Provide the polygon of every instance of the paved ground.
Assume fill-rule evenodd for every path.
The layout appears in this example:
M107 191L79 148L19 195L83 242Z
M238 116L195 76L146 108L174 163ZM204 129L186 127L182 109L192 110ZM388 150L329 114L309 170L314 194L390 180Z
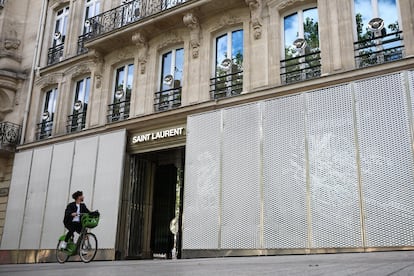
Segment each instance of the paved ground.
M205 259L168 260L123 261L105 262L93 262L88 264L73 262L63 264L52 263L46 264L0 265L0 275L15 276L62 276L75 275L79 276L140 275L188 275L192 276L207 275L336 275L373 275L377 276L388 275L414 275L414 251L400 251L398 252L360 253L313 255L254 257L236 257Z

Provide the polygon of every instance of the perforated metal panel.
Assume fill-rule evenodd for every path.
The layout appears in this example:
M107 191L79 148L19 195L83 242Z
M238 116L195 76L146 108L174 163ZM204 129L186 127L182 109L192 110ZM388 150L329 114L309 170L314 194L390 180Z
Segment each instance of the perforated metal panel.
M306 188L305 153L303 95L298 95L265 102L263 114L263 178L264 210L264 248L307 248Z
M350 85L344 85L317 91L306 94L306 130L308 146L309 166L310 201L312 229L312 236L311 247L318 248L362 247L362 240L357 169L357 165L354 129L353 102L352 93Z
M20 249L38 249L40 246L40 242L45 206L46 196L48 187L49 175L52 152L52 147L36 148L33 153L32 166L30 174L29 183L26 201L23 224L20 245Z
M63 216L65 208L67 203L70 183L72 162L75 142L70 142L68 143L64 143L53 146L53 153L52 157L48 191L47 195L41 242L40 248L55 249L56 245L56 237L58 237L64 233Z
M222 227L221 244L222 248L228 248L251 249L260 247L260 213L261 209L260 176L260 125L261 121L260 114L260 104L254 104L225 110L223 112L224 123L223 134L223 154L222 201Z
M221 176L220 165L221 152L220 148L221 130L221 112L213 112L189 117L187 123L187 134L185 176L183 214L183 249L217 249L219 245L219 205Z
M361 159L361 172L363 188L366 232L366 243L367 247L391 246L401 246L414 245L414 210L413 159L406 97L401 74L396 74L362 81L355 83L357 105L358 131Z

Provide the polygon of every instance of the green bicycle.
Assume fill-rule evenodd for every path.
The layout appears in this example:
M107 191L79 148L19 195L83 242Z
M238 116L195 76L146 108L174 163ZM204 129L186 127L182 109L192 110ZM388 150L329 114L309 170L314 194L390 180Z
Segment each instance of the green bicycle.
M65 249L61 249L61 244L65 239L66 235L62 235L59 239L56 250L56 258L59 263L63 263L67 261L70 257L78 254L81 260L86 263L91 262L95 258L98 248L98 242L96 236L88 230L97 226L99 221L99 212L95 211L88 214L82 214L81 219L82 229L80 234L76 243L75 244L72 237L68 242Z

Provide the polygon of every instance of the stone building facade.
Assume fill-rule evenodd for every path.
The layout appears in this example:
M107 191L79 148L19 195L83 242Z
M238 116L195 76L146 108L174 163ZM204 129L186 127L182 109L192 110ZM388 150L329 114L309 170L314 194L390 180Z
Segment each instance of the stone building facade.
M410 227L414 221L413 101L414 93L414 2L407 0L152 0L42 0L17 2L1 1L0 113L2 123L11 122L21 126L17 146L1 151L0 192L0 213L2 263L53 261L57 237L64 232L61 216L72 192L79 189L85 191L87 204L102 213L101 224L94 230L100 242L99 259L227 256L327 252L358 252L395 249L414 249L414 232Z

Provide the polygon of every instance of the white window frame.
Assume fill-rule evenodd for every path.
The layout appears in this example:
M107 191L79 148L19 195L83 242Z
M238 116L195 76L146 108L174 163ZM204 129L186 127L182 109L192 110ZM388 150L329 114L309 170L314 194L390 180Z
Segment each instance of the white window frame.
M115 102L115 94L117 90L117 71L122 68L124 68L124 72L125 76L124 81L122 84L122 88L125 94L124 94L123 98L121 98L120 102L126 100L127 87L129 71L129 66L133 64L133 68L131 93L132 95L135 70L135 64L132 62L128 62L124 64L119 66L116 66L114 71L113 78L112 101L111 99L113 105Z
M179 50L183 50L184 52L184 47L174 47L176 48L165 51L160 54L160 62L159 75L158 73L159 79L158 83L159 91L163 91L162 87L162 83L164 80L162 79L163 69L163 58L165 54L171 53L172 57L171 58L170 75L171 74L173 78L173 84L172 84L170 89L174 89L175 74L176 56L176 52ZM182 87L182 81L181 79L181 83L180 87ZM183 61L183 68L184 66L184 59Z
M54 115L56 111L57 95L58 91L58 87L53 87L55 88L49 89L43 93L43 101L40 118L40 122L46 122L44 121L50 122L48 121L52 122L54 119ZM53 95L52 106L47 105L47 110L45 110L46 104L46 102L47 94L50 93ZM49 118L46 120L42 119L43 115L46 111L49 112ZM49 102L50 104L50 99Z
M85 34L91 31L92 26L85 27L85 21L90 18L95 16L100 13L101 5L101 0L85 0L85 4L83 20L81 28L82 28L82 34ZM87 13L88 8L93 10L92 14L89 17Z
M284 13L281 17L281 58L283 61L286 57L285 56L285 45L286 47L285 38L285 23L284 25L285 18L294 14L297 13L298 17L298 24L299 28L298 33L298 38L304 38L304 11L312 9L316 9L318 13L318 26L319 24L319 10L317 5L315 4L308 4L310 5L305 5L300 7L300 8L292 10L288 10L290 11ZM319 48L321 44L320 41L320 28L318 28Z
M54 29L52 41L52 47L58 46L59 45L64 44L67 33L68 26L69 10L69 6L65 6L57 11L55 14ZM57 38L57 33L60 33L60 38ZM58 28L56 28L56 26L58 22L60 22Z
M244 31L243 26L239 26L234 28L218 33L214 36L213 43L213 50L214 48L213 58L214 60L212 66L212 78L216 78L217 77L216 73L217 61L217 39L225 35L227 35L227 56L232 58L232 33L235 32L239 31L243 31L243 51L242 56L243 54L243 59L244 61L245 50L244 35L245 35Z

